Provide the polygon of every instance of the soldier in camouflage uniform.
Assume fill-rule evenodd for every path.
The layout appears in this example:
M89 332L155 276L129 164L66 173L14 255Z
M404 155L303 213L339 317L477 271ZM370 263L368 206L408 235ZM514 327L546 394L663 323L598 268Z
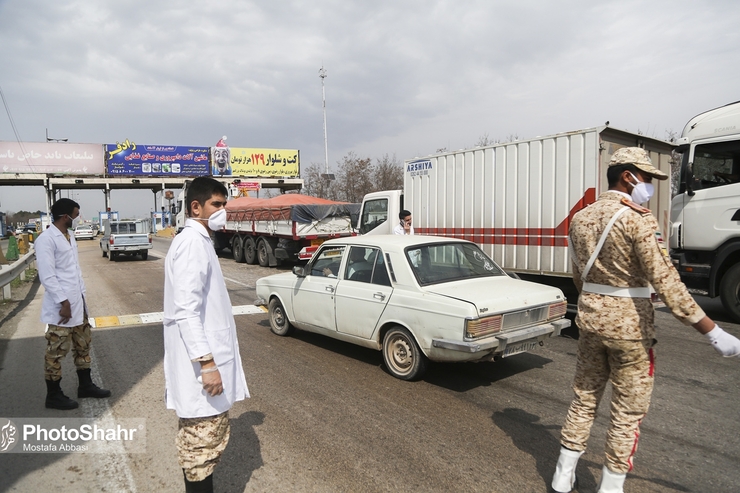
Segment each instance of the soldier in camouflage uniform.
M164 313L164 348L165 397L167 409L175 409L179 420L176 442L179 466L183 469L186 493L213 493L213 473L230 439L229 410L235 402L248 398L249 393L241 359L231 303L221 269L209 233L223 229L226 223L226 203L228 192L223 184L209 177L200 177L192 181L187 192L187 211L189 217L182 232L173 240L165 260Z
M598 406L608 381L612 382L611 417L606 444L606 457L599 493L621 493L626 475L632 468L632 457L636 450L640 423L647 412L653 387L655 328L649 285L653 287L675 317L708 337L718 352L725 356L740 355L740 341L717 326L705 314L685 288L670 260L658 243L658 222L649 210L639 205L649 200L652 194L652 179L666 180L668 175L653 167L647 152L640 148L622 148L613 155L607 173L610 188L593 204L574 215L569 232L575 284L580 293L576 321L580 331L576 371L573 387L575 393L561 435L561 452L551 486L557 492L569 492L574 487L576 462L585 449Z
M35 247L39 278L45 289L42 305L41 321L48 326L45 336L47 343L45 358L45 378L47 389L45 407L54 409L67 410L78 408L78 403L64 394L60 386L62 377L61 362L72 348L79 382L77 398L108 398L112 393L108 390L99 388L92 382L90 349L91 339L91 327L88 321L85 297L85 287L80 269L76 242L74 236L74 223L79 221L79 203L63 197L52 205L51 210L54 223L35 240Z

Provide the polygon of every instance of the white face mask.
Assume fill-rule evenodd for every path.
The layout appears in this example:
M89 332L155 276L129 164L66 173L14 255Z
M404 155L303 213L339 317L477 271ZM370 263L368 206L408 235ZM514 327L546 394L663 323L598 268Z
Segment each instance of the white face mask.
M226 210L222 208L218 210L214 213L208 218L208 226L211 231L220 231L226 228L227 215Z
M71 218L71 216L67 215L73 220L72 221L71 229L76 229L78 226L80 221L80 217L79 215L75 218Z
M650 183L641 182L636 176L631 173L629 174L635 179L636 183L631 193L632 200L638 204L642 204L650 200L654 193L654 186Z

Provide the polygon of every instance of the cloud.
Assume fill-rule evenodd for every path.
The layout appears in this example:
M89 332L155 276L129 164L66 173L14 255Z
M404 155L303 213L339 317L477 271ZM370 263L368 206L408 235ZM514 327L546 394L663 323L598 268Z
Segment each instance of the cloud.
M372 157L395 153L402 160L443 148L471 147L484 132L498 140L513 134L525 138L599 125L608 119L617 127L663 137L668 129L677 130L696 113L737 100L740 10L733 1L694 2L678 1L539 2L382 0L373 3L326 0L311 2L254 0L213 2L120 0L99 2L0 0L0 81L23 140L42 141L45 132L77 142L110 143L128 138L144 144L211 145L224 133L232 146L300 148L304 164L324 161L321 79L317 71L324 65L330 163L351 151ZM15 140L7 118L0 118L0 140Z

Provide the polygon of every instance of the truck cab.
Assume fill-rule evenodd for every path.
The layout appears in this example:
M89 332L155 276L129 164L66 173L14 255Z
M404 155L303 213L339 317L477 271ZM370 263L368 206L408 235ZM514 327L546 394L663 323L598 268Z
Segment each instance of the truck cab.
M390 190L371 193L365 195L358 221L357 229L360 234L367 234L371 235L382 234L393 234L393 230L397 223L399 217L399 213L403 210L403 191L399 190Z
M740 322L740 101L700 114L689 121L683 131L677 151L681 153L681 163L678 193L673 199L671 207L670 244L672 260L685 284L695 293L720 298L724 307L735 320Z

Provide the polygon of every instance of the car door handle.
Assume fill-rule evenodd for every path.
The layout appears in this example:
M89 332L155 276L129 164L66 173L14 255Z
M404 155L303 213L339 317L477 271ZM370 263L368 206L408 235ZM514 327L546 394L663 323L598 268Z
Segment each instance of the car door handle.
M335 290L333 286L325 286L325 290L329 292L333 293Z
M380 292L373 294L373 297L382 301L386 298L385 297L387 296Z

